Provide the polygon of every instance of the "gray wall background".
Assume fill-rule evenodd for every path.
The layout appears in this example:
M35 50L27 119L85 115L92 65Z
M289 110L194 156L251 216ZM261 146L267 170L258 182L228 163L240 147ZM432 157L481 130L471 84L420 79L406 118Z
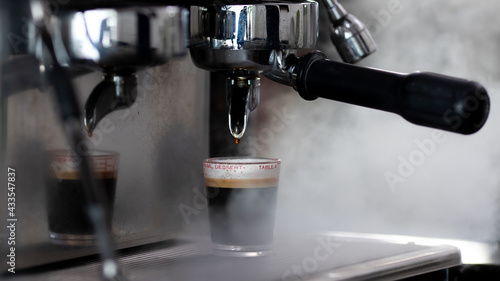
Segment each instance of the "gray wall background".
M347 0L340 3L368 25L380 50L359 64L366 66L401 72L428 71L475 80L483 84L489 92L492 107L488 121L482 130L470 137L449 133L440 134L439 143L432 137L439 131L410 124L397 115L326 100L304 101L293 90L266 80L262 83L261 104L250 120L257 127L242 140L247 149L263 156L278 157L283 160L277 223L279 231L309 231L329 229L337 230L469 239L483 241L494 241L500 239L499 225L500 219L499 136L500 113L498 109L500 78L500 28L497 24L500 5L499 1L431 0L412 1L406 0ZM326 15L322 10L320 47L332 60L340 60L328 37ZM413 156L412 172L400 174L397 169L405 160L410 162ZM399 175L404 180L391 186L386 179L387 172ZM417 143L426 143L428 150L424 151Z

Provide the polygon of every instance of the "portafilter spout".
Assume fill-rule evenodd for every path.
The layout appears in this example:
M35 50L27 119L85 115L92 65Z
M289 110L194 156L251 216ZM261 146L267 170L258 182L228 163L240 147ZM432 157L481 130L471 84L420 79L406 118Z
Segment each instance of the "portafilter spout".
M90 136L97 125L106 115L115 110L130 107L135 102L137 95L137 78L135 74L119 75L111 73L105 73L103 79L94 89L85 103L83 118L85 128Z
M229 108L228 121L229 119L229 127L231 134L234 138L236 143L239 143L239 141L245 132L248 120L248 114L258 106L260 98L260 79L259 74L240 70L232 73L227 79L227 101Z

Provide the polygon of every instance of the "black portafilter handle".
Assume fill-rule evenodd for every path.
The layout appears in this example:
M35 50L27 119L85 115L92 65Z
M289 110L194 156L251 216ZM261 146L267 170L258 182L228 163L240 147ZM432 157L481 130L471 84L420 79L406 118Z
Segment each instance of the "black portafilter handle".
M484 124L488 116L490 105L489 97L484 87L475 82L432 73L423 73L401 74L336 62L326 59L325 55L318 51L310 53L300 58L297 63L294 72L296 76L295 88L304 99L313 100L320 97L395 113L400 115L411 123L463 134L471 134L477 132Z

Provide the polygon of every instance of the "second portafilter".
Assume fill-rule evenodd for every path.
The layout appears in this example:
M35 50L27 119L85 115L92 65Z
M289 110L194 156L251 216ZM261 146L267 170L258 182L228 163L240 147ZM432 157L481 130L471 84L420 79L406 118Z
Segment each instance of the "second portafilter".
M272 80L293 87L305 100L313 100L320 97L396 113L412 123L463 134L471 134L479 130L487 120L490 104L486 90L477 82L431 73L402 74L331 61L318 51L301 56L304 51L316 48L318 32L318 3L314 1L295 2L279 1L274 2L262 1L255 4L192 6L191 11L191 55L195 64L203 69L224 73L227 78L230 132L237 142L244 135L249 111L257 107L259 90L259 76L263 75ZM326 7L331 14L333 39L345 62L354 62L372 53L376 48L366 28L356 19L357 26L352 26L352 17L335 1L324 1Z
M148 6L147 4L130 7L116 6L118 7L107 6L100 8L93 8L69 7L59 12L57 17L52 18L57 59L61 64L83 66L103 71L103 80L94 88L85 105L84 112L84 125L90 135L101 119L110 112L131 106L135 102L137 94L137 83L136 72L142 69L163 64L175 57L186 55L188 36L188 10L179 6Z

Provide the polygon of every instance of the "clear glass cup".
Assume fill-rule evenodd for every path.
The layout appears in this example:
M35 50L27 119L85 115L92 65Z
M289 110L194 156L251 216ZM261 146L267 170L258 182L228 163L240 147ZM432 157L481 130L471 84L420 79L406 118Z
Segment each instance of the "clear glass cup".
M249 257L271 255L274 230L274 226L281 160L268 158L246 157L222 157L205 159L203 163L206 191L208 201L211 239L214 246L215 254L223 256L238 256Z
M79 166L81 160L79 156L67 150L54 150L49 152L49 167L46 193L49 234L52 243L63 245L86 246L94 245L95 241L95 237L92 224L89 219L86 209L86 197L83 182L79 170ZM109 227L111 227L118 169L119 153L108 151L91 151L88 156L91 165L93 169L95 178L98 188L102 188L105 201L105 209L108 216L106 219Z

